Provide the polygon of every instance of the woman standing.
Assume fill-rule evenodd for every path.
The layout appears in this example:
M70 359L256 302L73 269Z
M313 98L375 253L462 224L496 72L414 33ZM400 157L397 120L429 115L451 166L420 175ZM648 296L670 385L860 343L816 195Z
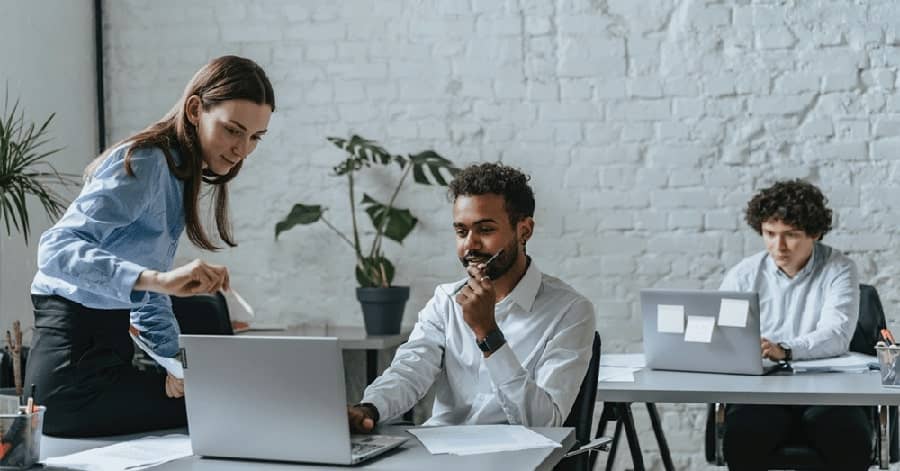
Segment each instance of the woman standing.
M228 269L198 260L173 269L172 265L179 238L186 229L189 240L202 249L218 250L203 228L198 210L200 190L204 183L211 185L218 238L229 246L235 246L228 218L227 183L237 175L243 163L265 133L275 105L272 86L263 70L252 60L227 55L211 61L196 73L173 108L165 116L142 131L109 148L86 168L84 188L60 220L42 235L38 251L38 270L31 289L35 318L35 331L24 384L36 384L36 402L47 406L43 429L44 434L71 437L103 436L182 426L186 425L182 380L170 375L132 368L133 346L130 329L160 357L174 357L178 351L178 327L171 307L170 294L183 296L229 289Z

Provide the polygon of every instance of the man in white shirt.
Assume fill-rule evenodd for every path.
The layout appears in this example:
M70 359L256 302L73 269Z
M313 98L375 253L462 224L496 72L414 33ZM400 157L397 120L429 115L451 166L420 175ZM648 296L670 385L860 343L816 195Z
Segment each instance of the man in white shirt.
M838 251L820 242L832 226L832 213L821 190L802 180L780 181L756 194L747 205L746 222L762 236L767 250L742 260L726 274L721 290L759 293L762 356L775 361L788 361L836 356L846 353L857 324L859 304L859 284L856 264ZM872 428L868 408L844 406L730 405L726 410L725 457L731 470L764 470L769 457L775 449L787 442L807 444L818 451L830 469L847 471L868 469L871 460Z
M485 163L464 168L449 185L453 204L453 228L456 234L456 253L468 273L467 279L437 286L433 297L423 308L407 343L399 348L389 368L366 389L361 403L347 409L352 431L370 432L377 423L392 420L414 406L434 384L435 400L429 425L489 424L504 423L532 426L560 426L568 415L587 370L595 328L593 305L567 284L541 272L524 249L534 230L534 196L526 175L502 164Z

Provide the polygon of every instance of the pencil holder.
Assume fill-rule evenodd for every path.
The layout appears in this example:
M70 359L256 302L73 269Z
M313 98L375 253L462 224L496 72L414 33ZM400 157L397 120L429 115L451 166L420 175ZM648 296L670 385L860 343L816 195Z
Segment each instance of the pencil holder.
M46 408L40 405L31 413L19 413L17 408L3 410L0 414L0 470L27 469L39 461L43 419Z
M898 363L898 358L900 358L900 347L896 346L882 347L877 345L876 350L880 366L882 385L888 387L900 387L900 376L897 371Z

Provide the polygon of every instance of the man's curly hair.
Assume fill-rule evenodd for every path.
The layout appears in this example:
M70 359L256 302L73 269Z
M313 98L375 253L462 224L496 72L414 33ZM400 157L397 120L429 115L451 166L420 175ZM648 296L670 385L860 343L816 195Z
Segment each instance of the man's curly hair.
M496 194L504 197L506 210L511 224L515 224L526 217L533 217L535 206L534 192L528 184L530 177L526 175L517 169L498 163L484 163L471 165L461 170L449 184L449 196L453 202L460 196L469 196L489 194Z
M747 205L745 218L748 225L761 234L763 223L770 220L776 220L803 230L808 236L821 238L832 229L832 210L826 206L827 200L819 188L812 184L800 179L778 181L770 187L762 190L753 197Z

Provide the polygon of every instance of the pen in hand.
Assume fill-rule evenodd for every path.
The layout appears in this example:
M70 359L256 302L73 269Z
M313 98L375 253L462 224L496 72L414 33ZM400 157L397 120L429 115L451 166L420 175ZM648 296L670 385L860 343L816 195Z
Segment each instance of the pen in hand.
M504 249L500 249L497 253L490 257L485 263L485 271L489 268L491 263L495 261L504 251ZM452 296L456 296L468 283L463 283L453 292Z

